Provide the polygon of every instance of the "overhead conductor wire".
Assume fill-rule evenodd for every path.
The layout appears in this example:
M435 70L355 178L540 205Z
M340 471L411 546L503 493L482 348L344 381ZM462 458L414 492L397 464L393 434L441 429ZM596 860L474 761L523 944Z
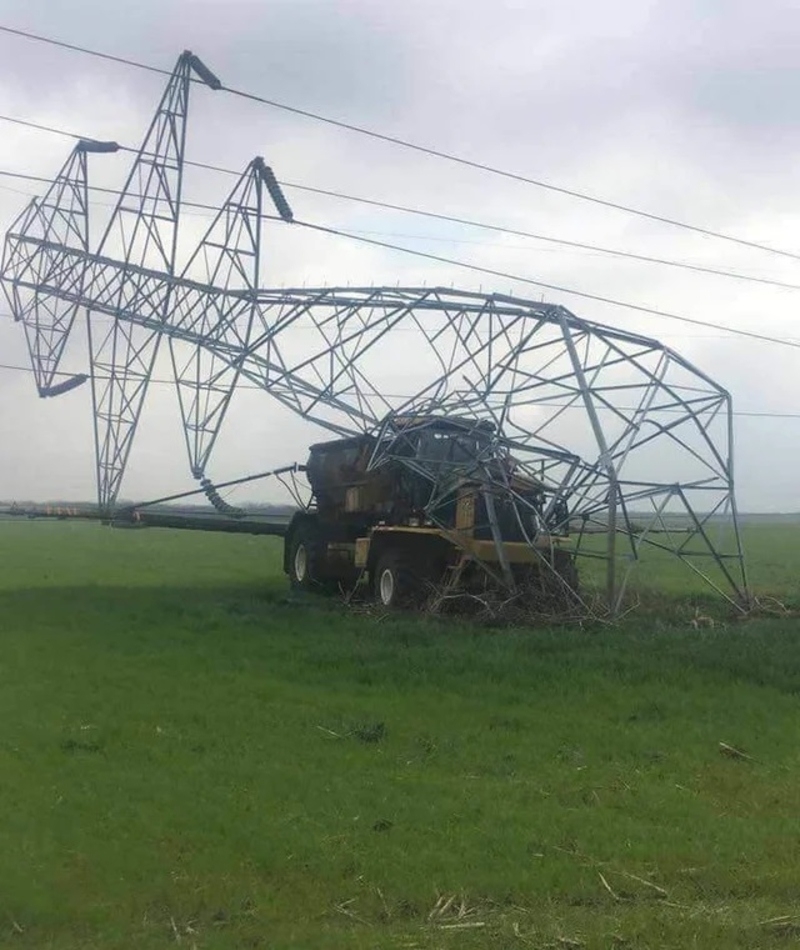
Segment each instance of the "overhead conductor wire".
M800 260L800 255L679 221L530 178L374 131L223 85L222 89L229 93L427 154L525 183L706 235L752 248ZM751 331L726 326L612 298L502 271L370 238L344 230L313 223L294 220L296 224L309 229L480 273L579 297L682 323L720 330L729 334L800 349L800 343ZM171 75L170 71L140 62L0 25L0 31L164 75ZM53 127L0 115L2 119L48 132L74 138L82 137ZM721 276L772 283L769 279L734 274L730 272L714 272ZM185 164L238 175L229 169L187 160ZM368 202L411 213L434 214L373 201ZM683 266L677 262L649 258L649 262ZM527 233L490 225L494 229L535 237ZM591 250L610 251L590 245L568 242ZM466 219L435 215L440 218L467 223ZM797 285L774 282L779 286L797 290ZM623 256L641 259L640 255L612 251ZM334 196L363 200L331 192ZM129 146L121 146L125 151L136 152ZM320 193L327 193L319 189L312 189ZM309 190L308 186L294 185Z
M258 94L221 84L220 90L238 97L416 152L507 179L608 208L746 247L799 260L800 255L784 250L644 210L534 178L435 148L415 143L403 138L383 133L352 123L278 101ZM0 25L1 32L128 66L168 76L172 74L169 70L128 58L102 52L82 45L74 44L11 27Z

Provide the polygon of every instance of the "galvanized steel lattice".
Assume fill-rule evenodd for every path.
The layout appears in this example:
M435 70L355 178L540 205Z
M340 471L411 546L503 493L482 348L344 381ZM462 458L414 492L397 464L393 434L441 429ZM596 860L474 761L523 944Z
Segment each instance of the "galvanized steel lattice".
M432 488L427 510L435 521L436 503L455 471L453 459L407 459L397 447L401 428L445 416L462 420L466 431L492 433L479 439L468 467L481 474L487 495L516 505L520 526L532 545L571 528L579 555L606 558L606 593L612 610L621 605L628 571L646 547L674 553L734 602L745 603L747 587L735 508L730 394L659 341L584 320L562 307L499 295L430 288L333 288L274 290L261 288L262 223L269 208L289 226L293 216L270 168L259 157L250 162L183 270L176 269L189 92L194 81L218 89L219 82L190 51L181 55L96 251L88 246L87 155L117 150L115 143L79 142L43 198L34 200L7 233L0 277L15 317L24 327L40 396L57 396L90 378L95 422L98 493L101 506L110 510L117 498L161 340L167 338L193 476L203 481L236 383L247 379L301 416L335 433L373 432L378 436L372 466L400 458L426 475ZM57 383L58 368L78 312L85 308L89 332L89 373ZM512 473L540 480L546 492L545 509L535 509L514 490ZM510 461L502 474L486 461L500 456Z

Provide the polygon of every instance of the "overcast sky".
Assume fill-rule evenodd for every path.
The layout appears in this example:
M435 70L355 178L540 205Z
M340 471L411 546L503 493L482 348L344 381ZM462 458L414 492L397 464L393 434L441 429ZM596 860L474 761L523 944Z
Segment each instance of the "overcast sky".
M800 126L798 122L800 6L790 0L630 0L613 2L517 0L140 0L135 4L90 0L3 0L0 23L171 69L182 49L190 48L228 85L556 184L800 253ZM426 157L274 109L201 88L193 93L187 156L236 169L260 153L282 179L559 236L800 284L800 263L714 240ZM643 264L316 197L286 188L297 216L543 281L785 338L800 338L795 312L800 292ZM163 88L164 77L0 33L0 113L134 146L140 141ZM0 498L94 497L94 471L89 387L52 400L37 400L30 374L0 369L0 438L5 451L0 476ZM660 337L729 389L739 412L800 412L800 352L642 315L564 294L546 296L582 316ZM272 233L264 262L262 284L440 284L541 298L538 289L335 239ZM739 416L735 424L739 507L748 510L800 510L800 420ZM209 472L216 481L302 459L306 445L320 435L259 392L243 391L237 396ZM122 494L140 499L191 486L175 398L167 387L155 386L149 400ZM72 147L67 139L0 123L0 169L53 176ZM189 170L184 183L187 199L218 204L232 187L229 177ZM0 220L9 225L35 190L31 183L0 177ZM27 352L19 326L0 318L0 363L24 366ZM105 158L92 166L93 182L118 188L125 174L125 158ZM184 258L208 222L197 214L181 223ZM75 371L86 370L86 351L76 338L64 365ZM95 230L105 221L107 198L92 206Z

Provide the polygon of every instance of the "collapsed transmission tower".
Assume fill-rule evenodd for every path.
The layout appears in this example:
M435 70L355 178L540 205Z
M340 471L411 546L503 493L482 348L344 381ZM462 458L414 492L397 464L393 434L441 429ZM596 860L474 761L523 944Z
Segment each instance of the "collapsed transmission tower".
M88 156L118 150L116 143L80 140L43 197L33 201L7 232L0 276L15 319L23 324L40 397L58 396L90 379L94 417L98 495L101 508L110 511L117 497L163 337L167 338L192 474L214 495L206 472L233 393L241 379L257 386L302 417L338 434L374 433L377 446L370 463L375 468L397 459L398 420L413 419L416 427L446 415L491 432L493 458L500 452L512 459L515 473L539 480L547 493L546 512L526 510L527 502L484 464L486 440L478 441L470 470L484 472L487 493L512 505L531 545L571 528L577 554L605 560L608 604L616 610L622 602L628 571L646 549L675 554L735 604L746 601L746 580L734 500L731 399L725 390L675 352L652 339L584 320L562 307L505 296L430 288L330 288L275 290L261 287L262 224L268 209L289 225L294 218L271 169L258 157L249 163L184 268L178 269L178 241L189 94L195 83L218 89L221 83L195 55L185 51L179 59L96 250L89 247ZM79 311L86 310L90 359L87 373L56 383L61 360ZM453 471L439 459L408 458L400 459L429 478L428 513L433 512Z

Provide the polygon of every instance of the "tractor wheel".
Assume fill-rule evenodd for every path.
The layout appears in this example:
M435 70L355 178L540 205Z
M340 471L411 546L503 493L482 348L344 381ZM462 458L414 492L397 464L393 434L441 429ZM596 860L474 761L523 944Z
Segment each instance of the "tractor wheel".
M375 598L385 608L397 608L411 606L421 600L423 594L421 580L412 568L410 559L395 551L387 551L379 557L373 577L372 585Z
M301 525L294 533L291 539L288 561L290 585L293 589L309 591L320 591L324 589L323 579L324 567L324 548L322 543L319 539L313 525Z

